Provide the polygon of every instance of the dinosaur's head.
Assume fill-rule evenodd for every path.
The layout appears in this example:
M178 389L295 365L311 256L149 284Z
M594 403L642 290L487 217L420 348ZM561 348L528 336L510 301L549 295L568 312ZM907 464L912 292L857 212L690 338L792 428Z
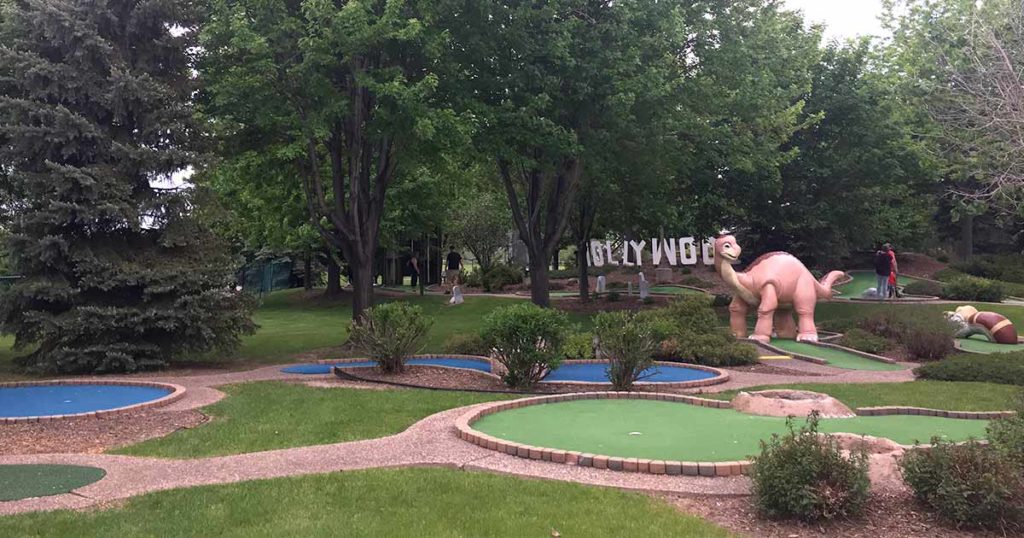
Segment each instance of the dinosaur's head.
M741 248L732 234L725 234L716 238L714 245L714 253L716 261L720 260L727 263L732 264L738 261L742 252Z

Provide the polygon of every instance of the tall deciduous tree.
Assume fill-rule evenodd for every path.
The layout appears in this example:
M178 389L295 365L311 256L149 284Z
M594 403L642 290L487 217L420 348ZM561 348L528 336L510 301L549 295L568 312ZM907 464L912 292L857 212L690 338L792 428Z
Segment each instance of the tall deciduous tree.
M32 350L24 359L29 366L46 371L77 372L127 371L158 366L181 354L235 346L241 334L253 329L246 300L234 292L231 262L214 236L195 222L187 192L153 186L194 162L193 144L197 131L188 102L193 86L186 49L194 39L193 22L185 2L112 0L20 0L5 3L0 38L0 158L5 168L5 208L13 213L8 241L13 271L24 276L3 295L2 326L16 336L15 346Z
M231 124L230 135L237 147L269 152L298 165L310 218L325 241L340 251L349 267L353 290L352 309L356 319L372 302L373 269L387 194L402 166L410 166L415 157L437 154L439 148L427 146L427 141L447 141L456 130L451 127L454 116L434 104L433 91L438 81L432 70L441 50L442 34L422 17L419 2L399 0L291 0L277 3L254 0L213 0L201 41L206 52L201 71L208 85L207 111L214 119Z

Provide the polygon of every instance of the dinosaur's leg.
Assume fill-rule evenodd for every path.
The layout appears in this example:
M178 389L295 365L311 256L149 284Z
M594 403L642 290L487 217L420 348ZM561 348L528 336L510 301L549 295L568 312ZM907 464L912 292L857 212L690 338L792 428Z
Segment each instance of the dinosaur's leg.
M814 316L816 303L816 296L812 288L806 291L798 292L794 298L794 306L798 319L798 330L797 341L818 342L818 336L814 320Z
M797 326L793 316L793 310L789 308L781 309L776 310L774 317L774 331L778 337L786 339L795 339L797 335Z
M730 315L730 324L731 330L735 337L741 339L746 337L747 333L747 322L746 318L749 308L748 304L736 295L732 300L729 307Z
M757 320L754 333L750 338L763 343L769 343L773 329L773 321L776 310L778 306L776 288L771 284L767 284L762 288Z

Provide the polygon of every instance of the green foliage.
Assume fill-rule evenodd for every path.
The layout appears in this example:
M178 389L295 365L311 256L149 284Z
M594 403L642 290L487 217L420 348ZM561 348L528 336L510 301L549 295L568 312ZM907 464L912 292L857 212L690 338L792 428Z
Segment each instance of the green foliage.
M566 314L557 310L541 308L527 302L496 309L485 318L482 334L489 348L493 350L493 357L503 365L506 371L501 378L512 389L528 389L546 377L551 370L556 369L561 362L563 354L562 347L569 334L569 323Z
M572 360L590 360L595 358L594 341L594 337L592 333L588 332L576 332L567 337L562 347L562 352L565 359Z
M690 361L709 366L726 366L752 364L757 361L757 350L750 344L738 342L728 329L720 327L717 316L707 296L689 295L674 300L665 308L644 313L657 319L666 327L662 330L666 336L656 354L660 359Z
M728 294L719 293L714 295L713 299L712 306L717 308L726 307L730 305L732 301L732 296Z
M854 328L845 332L839 343L844 346L864 352L876 354L884 352L892 346L887 339L877 336L862 329Z
M1024 473L994 448L972 441L962 444L952 444L937 438L932 440L933 447L926 450L911 450L902 459L900 463L904 479L914 492L915 496L943 517L953 522L959 527L982 527L999 529L1009 533L1020 529L1024 516Z
M194 217L200 200L193 191L153 187L199 161L196 151L204 134L191 106L195 78L189 62L196 32L169 35L167 28L193 28L196 20L191 4L171 2L145 3L115 1L3 4L0 20L0 136L0 206L19 217L0 216L0 223L8 232L4 248L11 272L25 276L11 285L0 299L0 325L15 336L17 349L30 350L21 363L35 371L55 373L107 373L162 367L175 358L201 357L211 351L229 351L237 347L241 335L253 332L250 299L233 291L235 263L222 243Z
M621 300L621 293L614 290L612 290L607 292L605 296L606 301L611 302L617 302Z
M453 213L450 233L454 242L466 247L473 255L479 265L481 271L485 274L489 273L494 265L497 254L507 243L507 234L512 225L507 200L503 194L496 193L493 189L479 188L460 193L459 209Z
M648 316L641 316L634 312L604 312L597 315L594 320L595 332L598 336L598 354L609 361L607 373L613 389L619 391L627 391L632 389L634 383L641 380L645 371L654 364L653 354L658 348L664 336L663 325L653 320Z
M502 291L506 286L520 284L523 282L523 275L522 271L509 265L501 264L496 264L488 271L483 274L482 281L483 288L487 291Z
M921 360L939 360L945 358L954 350L953 345L954 327L941 315L934 313L923 314L909 309L890 309L875 312L858 320L857 327L876 336L894 341L903 346L910 358Z
M939 297L943 291L943 283L926 280L916 280L904 286L904 293L910 295L914 295L935 297Z
M461 275L463 285L474 288L482 288L483 286L482 270L478 268L476 269Z
M407 358L422 349L426 335L433 323L433 319L425 316L421 307L403 302L392 302L378 305L365 310L360 318L353 321L350 330L349 342L357 349L365 353L376 362L384 373L400 373L404 371Z
M985 255L975 256L967 260L955 263L950 267L964 273L983 278L1024 284L1024 255L1018 254L1003 254L1001 255Z
M941 295L942 299L953 300L995 302L1000 302L1006 297L1001 283L987 279L970 276L961 276L944 283Z
M489 356L489 350L483 338L478 333L458 333L450 336L445 342L443 346L443 352L449 354Z
M990 422L987 431L987 437L992 447L999 451L1003 457L1007 459L1024 473L1024 390L1016 394L1012 410L1017 414Z
M864 452L854 452L848 457L844 456L837 441L830 437L819 435L817 430L818 414L811 414L806 425L796 430L791 419L786 422L790 432L782 436L774 434L770 440L761 442L761 454L753 458L752 478L754 502L760 512L770 518L792 518L809 521L857 515L869 497L868 458Z
M952 381L977 381L1024 386L1024 352L1014 352L985 355L962 354L937 362L924 365L915 369L914 372L919 378Z

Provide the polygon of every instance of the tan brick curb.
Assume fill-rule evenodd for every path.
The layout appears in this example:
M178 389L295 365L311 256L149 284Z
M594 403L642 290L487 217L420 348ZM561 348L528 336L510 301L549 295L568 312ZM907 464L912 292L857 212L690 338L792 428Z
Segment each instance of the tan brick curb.
M482 417L499 412L534 405L580 400L603 399L625 399L667 401L720 409L731 408L731 403L723 400L713 400L678 394L622 392L596 392L567 394L537 397L487 404L469 411L456 419L455 430L459 438L481 447L521 458L625 472L712 477L722 477L749 474L752 463L748 461L704 462L688 462L668 460L655 460L619 457L533 446L493 437L473 429L471 425Z
M864 407L855 409L854 412L860 416L881 416L900 415L923 416L932 416L944 418L964 419L987 420L1006 418L1016 415L1014 411L977 412L955 411L950 411L918 407L898 406L881 406L879 407Z
M40 386L93 385L111 385L134 386L161 388L171 390L170 394L157 399L112 409L107 409L90 412L59 415L36 416L26 417L8 417L0 418L0 424L7 424L48 422L76 418L97 418L134 412L143 409L164 406L179 400L186 395L186 387L177 384L161 382L108 380L89 380L78 379L74 380L31 381L0 383L0 388L6 388Z

